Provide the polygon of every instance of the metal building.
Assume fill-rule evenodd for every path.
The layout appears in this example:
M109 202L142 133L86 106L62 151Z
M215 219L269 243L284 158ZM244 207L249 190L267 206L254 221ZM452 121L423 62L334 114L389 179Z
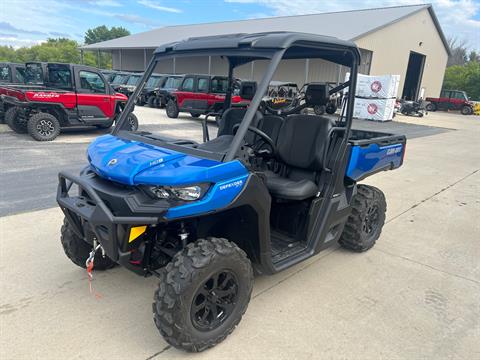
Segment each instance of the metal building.
M448 45L432 6L428 4L392 7L318 14L279 17L189 25L170 26L82 47L82 50L112 52L113 68L118 70L143 71L151 58L153 50L161 44L178 41L190 37L237 33L249 33L273 31L298 31L332 36L342 39L354 41L361 49L362 57L360 72L373 75L398 74L401 78L399 96L407 99L430 96L439 96L449 53ZM342 81L345 75L345 69L323 60L284 60L273 79L283 81L293 81L300 85L310 81ZM220 75L227 73L227 61L217 57L204 57L193 59L178 59L160 64L155 71L162 73L204 73ZM240 78L260 80L265 64L261 60L236 69L235 75Z

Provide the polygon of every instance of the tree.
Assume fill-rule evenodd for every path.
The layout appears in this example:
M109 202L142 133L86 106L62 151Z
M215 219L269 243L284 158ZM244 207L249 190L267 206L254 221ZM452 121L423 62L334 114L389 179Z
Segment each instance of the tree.
M448 59L447 66L460 65L464 65L467 61L467 50L465 41L460 41L457 37L453 37L448 40L448 44L451 51L451 54Z
M86 30L84 41L87 45L109 40L121 37L130 35L130 31L122 27L112 27L109 29L104 25Z
M13 62L15 61L16 57L16 53L14 48L10 46L0 46L0 61Z
M443 86L444 89L456 89L465 91L470 98L474 100L480 100L480 62L475 61L471 61L466 64L462 66L460 65L454 65L447 68L445 74Z
M480 62L480 55L474 50L473 50L469 53L468 57L468 61L471 62L475 62L473 61Z
M111 40L117 38L130 35L130 31L122 27L112 27L109 29L104 25L86 30L84 41L86 45L97 43L103 41ZM89 59L95 59L95 63L97 67L102 68L111 68L111 54L99 53L98 51L94 54L90 52L85 52L84 60Z

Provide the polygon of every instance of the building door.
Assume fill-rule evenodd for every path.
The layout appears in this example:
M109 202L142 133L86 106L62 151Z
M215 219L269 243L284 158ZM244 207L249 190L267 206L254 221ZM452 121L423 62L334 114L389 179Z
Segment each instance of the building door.
M426 56L412 51L410 53L408 65L403 88L402 98L408 100L417 100L425 63Z

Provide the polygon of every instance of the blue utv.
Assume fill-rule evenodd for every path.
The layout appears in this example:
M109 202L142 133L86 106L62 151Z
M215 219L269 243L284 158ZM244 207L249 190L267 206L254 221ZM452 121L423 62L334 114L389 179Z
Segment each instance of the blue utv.
M316 106L326 106L332 94L355 88L360 55L354 43L330 37L290 32L252 33L193 38L159 47L111 134L99 137L88 146L88 166L78 175L60 172L57 200L65 216L60 238L66 254L78 266L104 270L119 264L142 276L155 275L160 280L153 302L153 320L167 342L175 347L190 351L201 351L217 344L233 331L245 312L251 296L254 273L274 274L309 258L337 242L345 248L360 252L370 249L379 237L385 220L386 200L380 189L357 182L379 171L395 169L402 165L406 141L404 136L355 130L351 129L355 91L348 91L340 114L331 117L305 114ZM200 143L184 139L174 139L144 131L131 132L122 130L136 99L159 61L196 56L221 56L228 61L229 86L216 138ZM258 109L279 64L292 59L319 59L336 64L352 74L349 81L332 88L326 83L308 83L296 108L274 114L261 114ZM231 107L231 101L235 69L253 61L262 61L268 64L248 107Z

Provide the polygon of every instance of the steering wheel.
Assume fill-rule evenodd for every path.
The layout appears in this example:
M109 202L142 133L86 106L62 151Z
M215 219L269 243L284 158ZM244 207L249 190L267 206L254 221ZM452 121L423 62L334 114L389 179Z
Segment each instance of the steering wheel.
M264 132L255 127L249 126L247 131L250 131L257 135L262 139L264 143L268 145L271 149L270 155L276 154L277 150L273 140ZM232 128L233 133L236 134L237 131L240 125L241 124L235 124ZM259 152L255 149L253 150L257 153Z

